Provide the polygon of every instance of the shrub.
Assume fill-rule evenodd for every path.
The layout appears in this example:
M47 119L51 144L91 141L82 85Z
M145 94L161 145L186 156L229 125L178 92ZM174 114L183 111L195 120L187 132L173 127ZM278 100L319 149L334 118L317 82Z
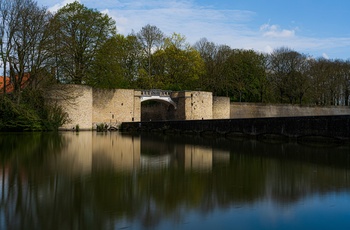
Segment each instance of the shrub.
M25 90L21 96L22 100L20 103L14 101L11 97L11 95L0 95L0 131L37 131L56 130L65 123L69 121L68 115L64 112L62 108L56 104L48 104L44 103L44 99L42 95L41 91L36 90Z

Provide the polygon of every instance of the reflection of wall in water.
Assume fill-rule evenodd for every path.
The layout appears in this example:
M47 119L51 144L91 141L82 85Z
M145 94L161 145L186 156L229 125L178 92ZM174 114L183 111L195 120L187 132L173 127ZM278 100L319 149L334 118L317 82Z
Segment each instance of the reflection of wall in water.
M182 141L182 138L166 137L158 135L142 135L141 142L141 166L143 167L153 167L151 168L159 167L163 168L171 165L178 166L187 170L195 169L196 170L211 170L213 165L218 163L221 164L230 162L230 155L229 151L214 149L210 146L204 146L197 143L186 144Z
M61 152L57 157L52 160L53 165L55 165L59 171L61 170L70 174L86 174L91 172L92 158L92 150L91 146L92 138L91 132L77 132L79 133L71 132L62 133L62 137L64 145Z
M213 149L213 164L220 163L220 164L224 163L229 164L230 162L230 152L228 151L216 149Z
M140 167L140 138L132 136L128 136L122 135L118 133L93 133L92 151L93 157L93 169L102 169L111 168L115 170L122 171L131 171Z
M213 149L208 147L208 148L200 146L190 145L185 145L184 159L185 169L202 169L207 170L212 168L213 158Z
M140 167L140 138L128 136L124 136L117 132L104 134L93 132L81 132L77 133L73 132L66 132L61 134L65 143L61 153L52 160L52 163L57 170L76 175L83 174L90 174L92 170L99 170L108 169L128 171Z

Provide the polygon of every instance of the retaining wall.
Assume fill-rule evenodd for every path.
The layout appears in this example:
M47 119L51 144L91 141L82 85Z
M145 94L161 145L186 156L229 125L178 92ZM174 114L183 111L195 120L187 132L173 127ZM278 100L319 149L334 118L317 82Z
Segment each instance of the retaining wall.
M289 105L278 105L251 103L231 103L230 108L230 118L248 118L271 117L282 117L305 116L314 116L337 115L350 115L350 107L344 106L311 106Z
M232 119L210 120L176 121L143 122L137 123L123 123L121 127L124 130L157 131L166 132L189 133L207 133L225 135L238 135L261 136L277 135L288 138L311 137L322 137L333 138L341 140L349 140L350 136L350 115L345 116L320 116L298 117L260 118Z

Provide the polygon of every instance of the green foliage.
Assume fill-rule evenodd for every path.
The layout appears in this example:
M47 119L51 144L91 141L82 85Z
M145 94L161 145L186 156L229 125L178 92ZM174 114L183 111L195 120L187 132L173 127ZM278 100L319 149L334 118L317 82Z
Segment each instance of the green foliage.
M41 91L24 91L21 98L24 98L20 104L16 103L7 96L0 96L0 131L29 131L52 130L56 130L66 122L68 121L68 117L66 113L62 109L62 108L54 104L53 105L44 103L44 100L40 92Z
M197 88L199 85L199 80L200 76L204 71L204 63L200 56L199 52L189 46L179 44L185 40L183 40L176 36L177 40L176 39L173 43L169 40L166 48L158 51L153 55L154 71L153 81L156 83L156 88L168 89L173 90L189 90Z
M44 110L43 108L42 123L45 130L56 130L64 124L68 122L69 121L68 116L68 114L59 106L55 104L51 105L45 105Z
M43 98L32 91L28 96L23 90L24 76L30 75L29 87L38 88L50 79L63 83L86 84L96 88L123 88L185 90L203 90L213 92L214 96L228 96L235 102L309 103L320 105L350 105L350 61L315 59L285 47L278 48L269 54L262 54L253 50L233 49L226 45L217 45L204 38L192 46L186 42L186 37L177 33L167 36L157 27L149 24L145 26L138 32L126 36L116 33L116 22L108 15L87 7L77 1L66 5L53 14L38 6L34 0L6 1L0 11L4 28L0 41L3 52L0 56L3 64L3 72L9 72L16 102L12 105L7 101L2 101L3 110L12 121L1 120L3 127L17 119L21 125L29 124L21 129L37 129L37 119L41 120L40 125L46 129L55 129L68 120L62 109L55 105L45 105ZM6 18L6 14L14 16Z
M22 104L18 105L14 103L6 96L2 96L0 100L0 109L1 113L0 118L0 130L11 131L34 131L41 130L41 124L40 119L33 109L26 105Z
M247 50L231 49L230 47L223 45L218 46L204 39L203 39L196 43L194 47L198 50L205 65L205 70L204 74L200 75L200 84L202 89L212 91L215 95L231 97L235 101L239 101L262 102L266 100L268 83L266 73L266 57L252 50Z
M148 74L149 79L150 78L154 69L153 66L152 57L153 53L159 50L163 44L164 40L164 34L158 27L147 24L146 26L142 27L142 29L137 33L136 37L141 49L139 50L142 55L144 59L140 64L140 68L142 68L146 70Z
M309 64L308 60L306 55L301 54L297 52L284 47L277 49L269 56L269 67L271 80L273 84L277 96L278 96L281 103L287 102L292 104L295 103L302 103L304 95L310 87L308 72Z
M94 87L103 88L130 88L135 76L137 73L137 63L139 63L140 56L138 51L139 47L137 40L135 36L130 36L116 35L106 41L101 47L98 51L94 60L91 75L87 79L87 84Z
M106 132L108 129L107 130L108 126L107 125L103 123L100 123L96 125L96 131L99 132Z
M263 96L265 93L267 80L265 70L265 60L264 56L255 52L251 50L233 50L231 54L227 60L227 64L225 66L228 81L224 84L226 87L226 92L232 92L232 94L237 101L263 102Z
M50 23L51 43L51 47L48 47L49 51L52 52L53 60L57 69L59 76L55 76L62 81L77 84L81 84L86 82L86 77L90 76L92 67L98 50L110 37L114 36L116 32L115 21L106 15L96 10L88 8L76 1L65 6L57 11Z

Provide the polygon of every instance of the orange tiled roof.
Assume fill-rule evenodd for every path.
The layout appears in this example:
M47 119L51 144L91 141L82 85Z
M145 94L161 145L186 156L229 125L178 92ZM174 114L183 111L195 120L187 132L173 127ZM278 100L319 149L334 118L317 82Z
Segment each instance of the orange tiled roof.
M10 93L14 91L14 87L13 84L10 83L10 80L7 76L6 79L6 93ZM21 86L21 88L23 88L27 85L29 78L29 74L24 74ZM0 76L0 93L3 93L4 83L4 77L2 76Z

